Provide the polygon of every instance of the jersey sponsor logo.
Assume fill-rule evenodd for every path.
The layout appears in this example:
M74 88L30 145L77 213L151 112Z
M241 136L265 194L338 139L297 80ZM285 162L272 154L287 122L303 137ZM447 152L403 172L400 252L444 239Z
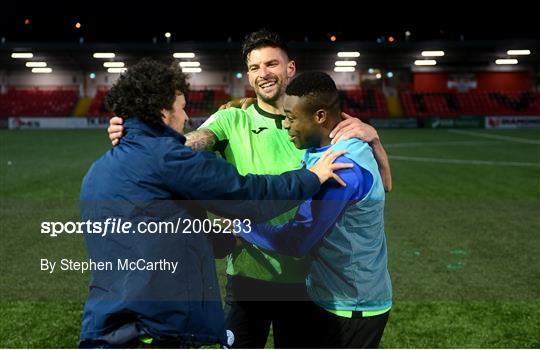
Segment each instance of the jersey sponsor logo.
M266 127L259 127L259 129L257 130L251 130L254 134L258 134L260 133L264 130L269 129Z

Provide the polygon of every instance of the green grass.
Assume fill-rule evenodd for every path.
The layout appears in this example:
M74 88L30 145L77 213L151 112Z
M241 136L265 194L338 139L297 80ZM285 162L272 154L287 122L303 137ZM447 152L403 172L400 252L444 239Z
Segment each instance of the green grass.
M540 130L477 130L469 130L480 135L461 134L446 130L381 130L380 134L390 156L395 188L387 197L385 217L389 251L389 266L393 284L395 303L381 346L390 348L540 348L540 234ZM65 257L80 259L85 257L84 244L80 236L50 238L40 234L40 221L78 221L78 196L81 180L91 163L110 147L104 131L2 131L0 135L0 236L0 277L0 347L76 347L89 276L71 272L48 274L39 271L39 259ZM218 262L219 282L224 283L224 262ZM508 136L519 140L496 139L489 136ZM271 337L267 346L272 347Z

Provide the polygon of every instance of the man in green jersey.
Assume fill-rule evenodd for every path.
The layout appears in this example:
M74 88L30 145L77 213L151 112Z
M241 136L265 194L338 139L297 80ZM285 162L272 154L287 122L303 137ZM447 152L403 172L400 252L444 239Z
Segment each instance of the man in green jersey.
M233 108L217 111L196 131L186 134L187 145L197 150L221 150L228 161L235 165L240 174L278 174L297 168L303 156L303 151L297 149L288 139L287 131L281 126L284 119L283 102L288 81L296 72L295 62L289 58L287 47L276 34L261 30L247 36L242 49L243 57L247 65L249 81L257 96L257 102L246 109ZM227 325L235 335L234 348L261 348L265 346L271 324L276 348L317 347L308 342L310 330L302 328L302 320L311 312L304 282L309 264L303 259L299 259L261 250L253 245L246 244L239 247L227 259ZM371 143L386 190L391 189L391 176L387 158L375 129L355 118L347 118L331 133L334 139L357 137ZM112 118L108 134L115 145L123 130L120 118ZM294 210L274 219L269 223L276 224L286 222L294 216Z

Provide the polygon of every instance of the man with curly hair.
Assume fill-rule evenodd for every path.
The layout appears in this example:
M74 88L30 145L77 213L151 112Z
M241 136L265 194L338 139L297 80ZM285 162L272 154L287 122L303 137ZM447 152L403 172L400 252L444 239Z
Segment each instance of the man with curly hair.
M311 168L287 172L279 176L261 175L240 175L232 165L211 152L195 152L184 144L186 140L182 133L187 116L185 112L186 77L177 66L168 66L145 58L120 77L106 98L106 104L111 111L124 117L126 134L119 144L93 163L83 180L80 193L82 222L103 223L121 220L130 224L128 231L112 232L102 236L86 226L85 237L89 259L101 268L93 268L89 294L84 309L80 341L80 347L196 347L209 344L230 345L226 332L213 255L219 247L224 255L235 245L235 238L231 235L185 231L193 220L205 218L207 209L222 216L264 221L290 209L315 193L323 182L330 178L341 179L332 171L349 166L331 163L339 154L328 154L328 158ZM149 233L145 228L151 223L178 223L174 232Z

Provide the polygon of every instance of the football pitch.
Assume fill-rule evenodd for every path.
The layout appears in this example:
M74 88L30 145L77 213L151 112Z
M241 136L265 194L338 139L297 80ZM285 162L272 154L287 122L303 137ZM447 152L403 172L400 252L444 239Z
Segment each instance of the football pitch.
M394 292L394 304L381 346L385 348L540 348L540 130L424 129L403 130L384 129L379 131L390 158L394 185L386 200L385 221L389 252L389 266ZM77 347L83 305L90 276L73 271L50 274L40 271L40 258L85 259L84 241L81 236L49 237L40 233L40 222L45 221L78 221L78 199L81 180L92 162L110 147L105 130L6 131L0 129L0 207L1 211L0 314L0 348L24 347L54 348ZM224 261L217 261L222 289L224 280Z

